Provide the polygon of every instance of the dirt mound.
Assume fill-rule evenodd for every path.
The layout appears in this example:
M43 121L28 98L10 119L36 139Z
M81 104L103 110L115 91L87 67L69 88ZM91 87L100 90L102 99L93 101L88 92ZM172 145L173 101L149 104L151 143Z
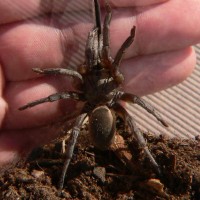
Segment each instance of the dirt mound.
M115 152L109 151L99 151L89 144L87 133L84 130L78 141L65 181L64 189L61 198L57 194L57 186L62 169L64 160L64 155L60 153L60 144L53 143L37 149L33 151L26 163L17 166L3 173L0 177L0 199L8 200L17 199L45 199L49 200L66 199L109 199L132 200L137 199L141 200L156 199L192 199L196 200L200 199L200 143L199 139L193 140L167 139L162 137L158 137L148 134L145 135L149 148L162 170L162 176L158 177L154 172L149 161L138 147L137 144L130 135L123 133L129 151L133 156L131 162L134 163L135 171L127 166L131 163L126 163L116 156Z

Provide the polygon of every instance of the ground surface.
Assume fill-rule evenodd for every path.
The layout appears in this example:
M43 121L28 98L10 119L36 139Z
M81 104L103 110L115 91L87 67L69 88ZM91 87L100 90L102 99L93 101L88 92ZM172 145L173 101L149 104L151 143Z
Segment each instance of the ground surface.
M74 155L68 171L62 196L58 197L56 188L62 169L64 157L61 152L59 143L53 143L37 149L31 154L28 160L25 164L21 164L1 174L0 179L0 199L8 200L25 199L45 199L49 200L70 199L105 199L132 200L165 199L196 200L200 199L200 139L190 140L168 139L161 137L155 137L150 134L145 134L149 148L162 170L162 177L156 176L152 169L151 165L142 152L138 149L137 144L130 135L125 132L120 133L124 136L127 145L122 154L127 152L133 156L131 162L126 160L111 150L102 152L89 145L87 131L83 130L75 149Z

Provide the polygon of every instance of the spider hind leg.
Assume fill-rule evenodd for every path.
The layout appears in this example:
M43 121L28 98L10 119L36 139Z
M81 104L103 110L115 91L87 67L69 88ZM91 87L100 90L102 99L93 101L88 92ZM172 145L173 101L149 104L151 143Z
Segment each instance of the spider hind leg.
M150 152L148 148L145 140L142 133L138 127L137 126L134 120L128 113L120 104L116 103L113 107L113 108L117 113L120 117L122 117L125 123L127 123L128 127L129 127L138 143L140 148L143 149L148 158L152 165L155 171L159 176L161 175L161 171L159 166L154 158Z
M85 112L84 114L82 114L77 118L74 126L72 130L72 131L68 145L66 152L66 158L64 163L62 172L59 183L58 188L59 186L59 194L61 194L62 188L63 190L65 176L70 163L71 159L73 155L75 145L78 137L80 133L81 125L82 127L83 122L87 115Z
M137 104L140 106L155 117L163 126L168 127L168 124L164 121L166 120L163 120L159 113L154 109L154 107L141 98L133 94L127 93L122 93L120 97L120 99L126 102Z

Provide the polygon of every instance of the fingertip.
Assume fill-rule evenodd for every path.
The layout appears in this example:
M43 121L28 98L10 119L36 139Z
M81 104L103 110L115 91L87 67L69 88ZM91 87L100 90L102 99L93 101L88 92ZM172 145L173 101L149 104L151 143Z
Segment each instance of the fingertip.
M185 80L193 71L195 67L196 61L196 57L194 49L190 47L176 51L167 52L145 56L136 57L128 60L124 62L121 69L125 77L125 81L124 86L126 91L141 96L160 91L168 88L178 84Z

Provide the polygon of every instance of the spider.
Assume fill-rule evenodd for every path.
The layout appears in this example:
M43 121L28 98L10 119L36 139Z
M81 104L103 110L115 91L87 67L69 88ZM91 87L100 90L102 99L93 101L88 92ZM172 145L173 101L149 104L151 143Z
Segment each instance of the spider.
M29 103L19 108L19 110L22 110L33 107L39 104L47 102L53 102L62 99L72 99L76 101L81 101L85 103L79 115L76 119L71 133L69 142L67 147L66 156L62 173L59 183L59 189L62 190L66 173L71 160L76 142L80 132L81 127L85 118L89 116L89 132L94 146L102 150L108 149L113 142L116 131L116 116L120 116L133 133L138 142L139 146L143 149L150 161L156 172L161 174L159 166L149 151L142 134L135 124L134 120L128 113L124 107L122 107L119 101L125 101L133 104L137 104L146 110L165 126L167 126L166 122L161 117L154 109L151 105L147 104L144 100L134 94L126 93L120 90L120 87L123 82L124 78L123 74L120 72L119 67L126 49L132 44L134 40L136 27L135 26L131 29L129 37L124 42L113 59L111 56L110 51L109 27L112 15L111 8L108 2L105 0L105 5L106 13L103 26L102 28L101 23L100 8L98 0L94 0L96 19L96 26L89 32L85 50L85 63L78 67L77 71L63 68L48 68L44 69L40 68L33 68L33 71L40 74L54 74L70 76L74 78L74 86L77 92L73 91L67 91L53 94L49 96Z

